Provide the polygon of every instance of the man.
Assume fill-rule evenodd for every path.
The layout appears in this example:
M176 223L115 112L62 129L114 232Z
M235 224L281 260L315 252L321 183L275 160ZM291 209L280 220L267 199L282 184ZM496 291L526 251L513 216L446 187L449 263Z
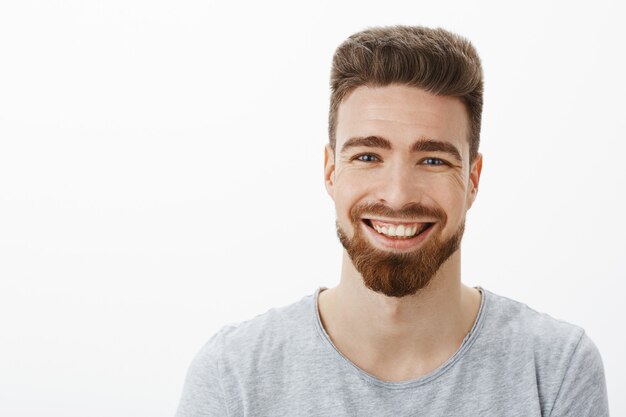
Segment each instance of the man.
M249 321L223 328L212 337L195 359L189 371L177 416L540 416L609 416L603 368L598 350L581 328L552 318L481 288L469 288L460 282L460 246L466 214L476 198L483 160L478 151L482 105L482 69L477 53L468 41L444 30L419 27L374 28L353 35L338 48L333 59L328 145L325 150L325 185L336 206L338 237L345 249L340 284L331 289L322 288L287 307L273 309Z

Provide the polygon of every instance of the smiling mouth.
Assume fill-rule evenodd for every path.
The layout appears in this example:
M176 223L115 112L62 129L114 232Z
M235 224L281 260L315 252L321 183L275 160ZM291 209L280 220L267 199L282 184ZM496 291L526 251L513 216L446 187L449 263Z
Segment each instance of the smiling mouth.
M428 222L418 222L396 223L392 223L371 219L362 219L364 224L379 234L392 239L401 240L415 238L431 228L436 223Z

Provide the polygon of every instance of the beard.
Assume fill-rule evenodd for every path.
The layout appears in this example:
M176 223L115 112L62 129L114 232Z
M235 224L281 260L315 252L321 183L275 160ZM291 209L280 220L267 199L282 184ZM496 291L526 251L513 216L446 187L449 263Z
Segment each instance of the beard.
M360 273L367 288L390 297L402 297L415 294L428 286L443 263L454 253L459 249L464 230L465 218L451 237L443 239L441 233L447 222L447 216L444 211L438 208L431 208L418 204L409 205L398 211L379 203L357 205L350 212L351 220L355 235L350 239L340 225L336 223L338 238L349 255L356 270ZM438 220L438 235L430 236L423 246L413 251L397 253L375 249L362 233L361 225L364 214L385 216L397 219L413 219L423 217Z

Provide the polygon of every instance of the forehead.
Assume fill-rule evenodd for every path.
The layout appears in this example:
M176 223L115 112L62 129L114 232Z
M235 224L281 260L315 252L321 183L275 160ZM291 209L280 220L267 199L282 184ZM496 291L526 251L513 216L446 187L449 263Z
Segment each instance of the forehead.
M464 105L459 98L444 96L436 96L418 88L404 85L392 85L381 87L361 86L352 91L341 103L338 110L336 133L336 148L340 149L345 141L355 136L381 136L391 141L394 146L407 147L417 139L433 139L451 142L463 150L463 155L468 155L469 149L468 137L469 131L468 116Z

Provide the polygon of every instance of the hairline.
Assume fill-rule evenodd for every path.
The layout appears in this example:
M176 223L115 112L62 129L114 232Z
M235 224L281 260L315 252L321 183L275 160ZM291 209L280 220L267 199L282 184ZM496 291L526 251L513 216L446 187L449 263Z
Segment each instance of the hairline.
M419 86L404 82L392 82L387 84L383 84L368 82L364 82L346 90L337 103L334 113L334 123L331 127L332 134L329 138L329 144L335 155L336 155L337 129L339 118L339 109L348 97L357 89L362 87L373 88L383 88L393 86L404 86L418 89L429 94L439 97L445 97L457 99L462 104L464 111L466 123L467 136L466 139L469 149L469 157L470 163L475 160L479 153L478 148L473 156L472 153L472 122L468 105L460 96L440 94L435 94Z

